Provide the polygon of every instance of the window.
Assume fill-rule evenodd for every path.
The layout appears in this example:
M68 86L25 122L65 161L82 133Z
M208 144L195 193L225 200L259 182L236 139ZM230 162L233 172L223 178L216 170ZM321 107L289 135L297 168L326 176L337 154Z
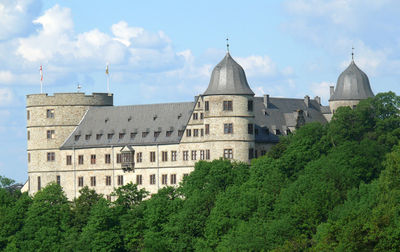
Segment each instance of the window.
M186 136L189 137L191 136L191 129L186 129Z
M194 129L193 131L193 135L194 137L198 137L199 135L199 130L198 129Z
M59 185L61 185L61 180L60 175L57 175L56 178L56 183Z
M121 154L117 154L117 158L116 163L121 163L122 159L122 155Z
M166 131L166 137L170 137L171 136L173 131Z
M108 201L111 201L111 195L107 195L106 197Z
M183 151L183 161L187 161L188 159L188 151Z
M78 164L80 165L84 164L84 156L83 155L79 155L78 158Z
M96 164L96 155L92 154L91 157L91 164Z
M291 130L289 129L287 129L286 132L287 135L290 135L291 134Z
M154 135L155 138L159 137L160 133L160 131L156 131L155 130Z
M155 184L156 179L155 178L155 174L151 174L150 177L150 184L153 185Z
M27 110L27 120L30 120L30 112L31 111Z
M111 184L111 176L106 176L106 186L110 186Z
M193 120L198 120L198 113L193 113Z
M117 184L121 186L124 184L123 179L123 175L118 175L117 178Z
M100 140L102 135L103 134L96 134L96 140Z
M226 123L228 124L224 124L224 134L232 134L233 132L233 124L231 123Z
M206 160L210 160L210 150L206 150Z
M194 150L192 150L191 153L191 158L192 160L196 160L196 156L197 152Z
M205 158L205 151L204 150L200 150L200 160L204 160Z
M203 136L204 136L204 129L201 129L200 133L201 131L200 135Z
M178 135L179 137L183 136L184 132L184 130L178 130Z
M31 154L29 152L27 155L28 163L31 161Z
M170 177L170 184L176 184L176 174L171 174Z
M254 149L253 148L249 148L249 154L248 155L249 159L253 159L254 157Z
M248 124L248 134L253 134L254 130L254 128L253 124Z
M233 157L233 150L231 149L224 149L224 158L228 159L232 159Z
M80 137L80 135L75 135L74 139L76 140L74 141L78 141Z
M47 118L54 118L54 109L47 109L47 110L46 114Z
M248 111L253 111L253 101L252 100L248 100Z
M165 185L167 184L168 176L165 174L163 174L162 177L162 184Z
M30 131L27 131L27 140L30 140Z
M72 165L72 156L71 155L67 155L66 158L66 165Z
M198 108L200 108L200 102L197 103Z
M156 160L155 156L155 152L150 152L150 162L155 162Z
M138 185L142 185L142 175L136 175L136 184Z
M205 124L205 135L209 135L210 133L210 126L209 128L210 125L209 124Z
M177 151L171 151L171 161L176 161L177 159Z
M85 140L90 140L91 135L90 134L86 134L88 135L85 135Z
M168 161L168 152L166 151L162 151L162 161L164 162Z
M125 135L125 133L119 133L119 139L123 139Z
M112 139L114 134L113 133L109 133L108 135L107 133L107 137L109 140Z
M281 135L281 133L279 129L276 129L276 135Z
M50 162L55 161L55 152L47 152L47 161Z
M205 101L205 111L209 111L209 101Z
M110 164L111 162L111 155L109 154L105 154L105 162L106 164Z
M202 113L200 113L200 119L204 119L204 114Z
M233 109L232 105L232 101L223 101L223 110L226 111L232 111Z
M84 181L83 182L83 177L78 177L78 187L83 187Z
M148 134L148 132L142 132L142 138L146 137Z
M136 137L137 133L134 132L130 134L130 138L133 139Z
M38 190L41 190L41 178L39 175L37 178L37 186Z
M267 155L266 154L266 150L261 150L261 156Z
M137 155L137 163L141 163L142 161L142 152L138 152Z
M257 158L258 158L258 150L255 149L254 152L254 157Z
M189 174L188 173L184 173L183 175L183 179L184 178L188 177Z
M93 186L96 186L96 178L97 177L93 176L91 178L90 176L91 186L95 187Z

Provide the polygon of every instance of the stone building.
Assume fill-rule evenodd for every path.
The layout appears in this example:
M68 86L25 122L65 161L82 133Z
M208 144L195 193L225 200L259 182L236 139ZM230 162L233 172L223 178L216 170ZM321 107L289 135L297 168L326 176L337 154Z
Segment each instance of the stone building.
M275 98L268 95L256 97L248 83L243 68L227 53L223 59L213 70L207 90L190 102L124 106L113 106L113 94L95 93L88 95L81 93L32 94L27 96L28 179L22 190L33 194L50 182L59 183L64 189L69 199L79 196L79 190L86 185L107 196L117 187L129 182L135 183L153 193L163 186L176 185L193 170L197 161L224 158L245 162L264 154L279 140L279 136L289 134L299 127L309 122L327 123L338 106L355 106L360 100L373 96L367 76L352 61L350 65L338 78L336 89L331 88L330 106L322 106L319 96L312 99L306 95L304 99L286 98Z

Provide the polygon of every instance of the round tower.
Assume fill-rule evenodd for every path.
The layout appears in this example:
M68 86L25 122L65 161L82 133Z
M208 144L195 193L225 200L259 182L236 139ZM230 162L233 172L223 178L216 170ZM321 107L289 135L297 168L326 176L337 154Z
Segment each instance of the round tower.
M55 93L54 95L42 94L35 94L27 95L27 103L26 107L27 113L27 139L28 171L28 183L24 186L24 190L28 190L31 193L37 192L40 188L53 181L59 182L60 176L58 170L59 164L67 162L59 153L59 148L79 123L90 106L113 106L113 95L105 93L94 93L91 95L87 95L79 93Z
M342 72L338 78L337 82L336 87L329 100L329 105L333 114L337 109L338 107L345 106L355 107L361 100L369 98L374 96L374 95L371 89L369 80L367 75L355 64L354 60L352 60L349 66Z
M250 152L254 153L255 145L255 141L254 130L255 126L254 117L254 94L248 84L244 70L231 56L228 52L221 62L213 69L209 85L203 96L205 107L204 123L209 129L209 133L205 135L205 141L212 142L216 151L215 156L229 158L246 162L249 162Z

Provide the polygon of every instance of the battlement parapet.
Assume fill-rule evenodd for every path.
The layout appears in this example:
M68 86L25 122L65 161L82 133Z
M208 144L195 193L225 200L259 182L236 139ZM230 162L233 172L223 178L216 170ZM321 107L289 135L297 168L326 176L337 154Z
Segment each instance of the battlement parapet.
M27 107L44 106L113 106L113 94L109 93L96 93L88 94L77 92L79 93L55 93L52 95L46 94L48 93L42 94L31 94L27 95Z

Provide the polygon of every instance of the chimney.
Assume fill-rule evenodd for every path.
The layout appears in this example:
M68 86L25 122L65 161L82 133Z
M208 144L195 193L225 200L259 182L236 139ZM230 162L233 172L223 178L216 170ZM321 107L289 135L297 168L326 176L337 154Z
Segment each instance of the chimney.
M197 101L199 97L200 96L194 96L194 101L197 102Z
M334 92L334 86L330 86L330 96L331 98Z
M318 96L317 96L313 99L319 104L317 105L321 105L321 98Z
M305 102L307 108L310 107L310 98L307 94L304 98L304 102Z
M264 104L265 108L268 108L268 105L270 101L269 96L268 94L264 94Z

